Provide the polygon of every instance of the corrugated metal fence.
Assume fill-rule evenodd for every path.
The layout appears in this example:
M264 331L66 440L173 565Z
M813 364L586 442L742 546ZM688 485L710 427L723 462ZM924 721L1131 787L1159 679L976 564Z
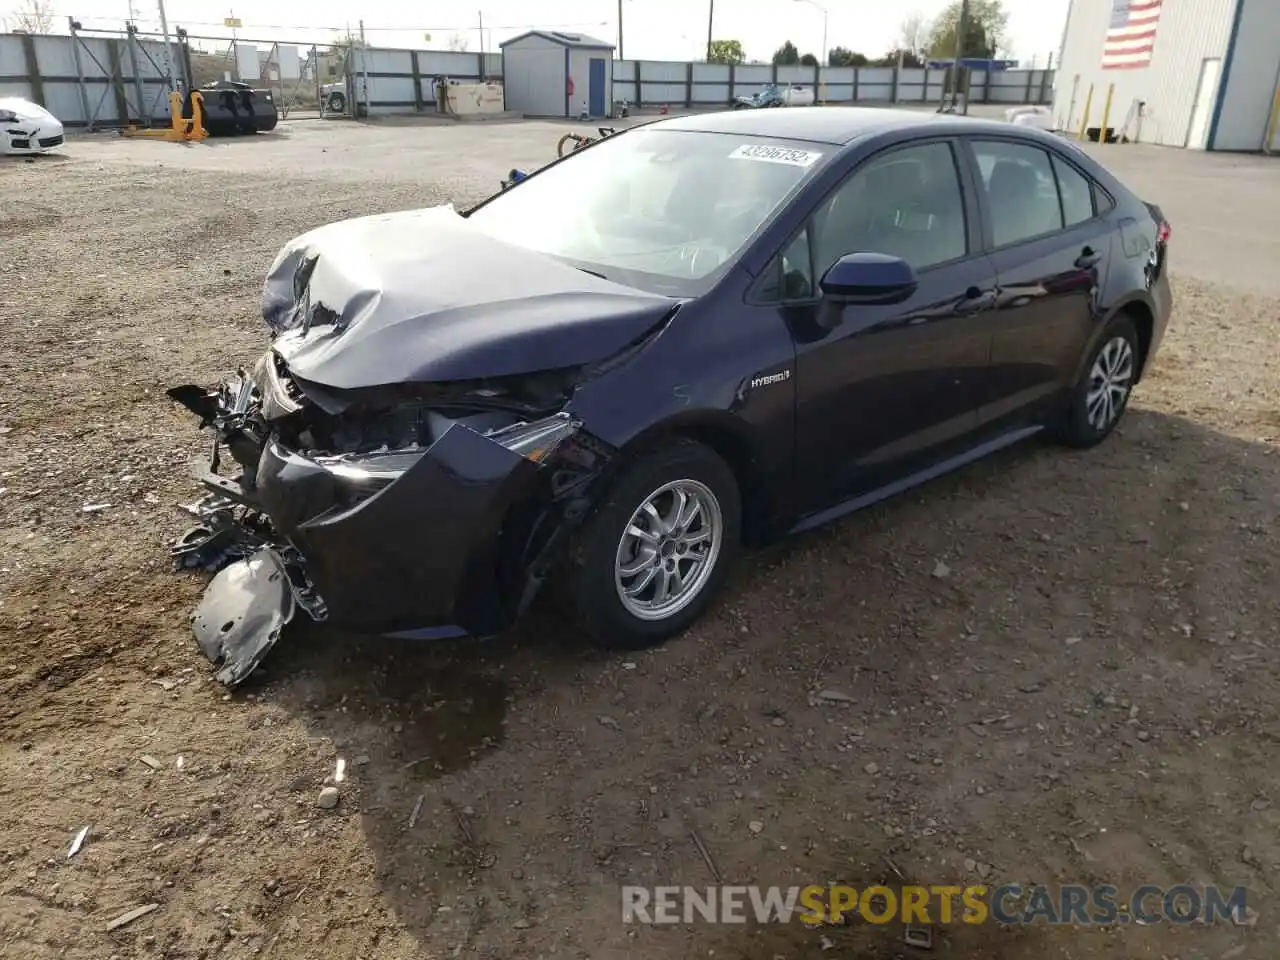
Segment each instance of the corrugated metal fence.
M179 32L166 61L164 44L153 35L127 30L83 32L71 35L0 34L0 95L18 95L40 102L69 126L119 126L129 122L167 122L166 71L189 87L221 77L241 79L275 90L282 112L318 106L323 86L344 81L351 104L367 104L370 114L434 111L436 78L443 76L465 82L502 79L502 54L444 51L333 47L240 39L232 51L226 39L202 38ZM735 97L752 95L771 83L812 85L825 102L938 103L951 84L948 69L842 68L621 60L614 63L613 100L639 106L712 107L729 105ZM1053 70L973 71L969 77L969 102L1005 104L1046 103L1052 100ZM248 65L260 63L257 77ZM211 44L221 52L201 51Z
M812 85L817 91L819 99L829 102L940 103L951 82L949 69L878 67L820 67L759 64L736 65L621 60L613 64L613 99L645 105L665 104L692 107L730 104L735 97L753 95L771 83ZM971 103L1040 104L1052 101L1053 74L1052 70L1009 70L1005 71L971 71L969 78L969 99Z

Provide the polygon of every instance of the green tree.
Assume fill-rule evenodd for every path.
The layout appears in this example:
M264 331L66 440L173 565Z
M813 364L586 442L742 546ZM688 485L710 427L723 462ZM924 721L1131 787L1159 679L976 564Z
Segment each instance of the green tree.
M890 51L883 57L871 62L870 66L883 67L890 67L897 66L900 60L903 68L908 69L922 68L925 61L913 51L902 49L895 49Z
M801 56L799 60L800 65L812 67L817 67L819 64L818 58L814 54L806 53Z
M800 57L799 52L795 45L789 40L774 52L772 59L772 63L778 65L794 65L800 63Z
M850 50L842 46L838 46L829 50L829 64L834 67L859 67L868 65L869 59L864 55Z
M711 44L708 62L714 63L735 65L745 63L745 54L741 41L734 40L714 40Z
M1002 44L1007 31L1008 17L1001 0L969 0L969 17L960 56L968 58L992 58ZM931 57L943 59L957 56L956 42L961 13L961 0L953 0L932 23L929 37L928 52Z

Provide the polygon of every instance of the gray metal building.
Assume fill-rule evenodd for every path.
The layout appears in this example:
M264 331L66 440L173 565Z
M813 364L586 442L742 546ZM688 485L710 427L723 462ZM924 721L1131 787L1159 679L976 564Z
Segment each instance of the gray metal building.
M584 114L597 119L608 116L612 109L613 45L582 34L534 30L501 43L506 109L532 117L577 117Z
M1116 43L1126 37L1149 36L1152 0L1071 0L1055 84L1054 116L1061 129L1078 130L1084 122L1085 104L1089 101L1088 127L1100 126L1108 91L1115 84L1107 125L1133 140L1169 146L1232 151L1280 149L1272 118L1280 88L1280 0L1161 0L1154 25L1154 46L1141 57L1119 57L1116 52L1138 47L1140 42ZM1115 31L1124 22L1141 22L1143 26ZM1110 68L1103 67L1104 48L1109 50ZM1141 17L1125 21L1136 10L1146 11Z

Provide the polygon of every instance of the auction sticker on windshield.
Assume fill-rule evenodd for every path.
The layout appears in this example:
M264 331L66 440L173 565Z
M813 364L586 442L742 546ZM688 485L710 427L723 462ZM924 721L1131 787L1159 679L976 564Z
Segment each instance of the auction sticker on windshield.
M787 147L757 144L741 145L730 154L730 159L747 159L806 167L810 167L821 158L822 153Z

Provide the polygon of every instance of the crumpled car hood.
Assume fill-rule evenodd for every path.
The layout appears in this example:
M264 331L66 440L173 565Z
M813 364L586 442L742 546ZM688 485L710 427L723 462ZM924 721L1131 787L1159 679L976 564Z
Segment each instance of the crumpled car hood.
M677 302L602 279L548 256L496 240L470 224L449 205L340 221L303 234L283 247L264 284L263 317L275 333L274 348L297 378L341 390L405 383L483 379L588 365L620 352L666 319Z

